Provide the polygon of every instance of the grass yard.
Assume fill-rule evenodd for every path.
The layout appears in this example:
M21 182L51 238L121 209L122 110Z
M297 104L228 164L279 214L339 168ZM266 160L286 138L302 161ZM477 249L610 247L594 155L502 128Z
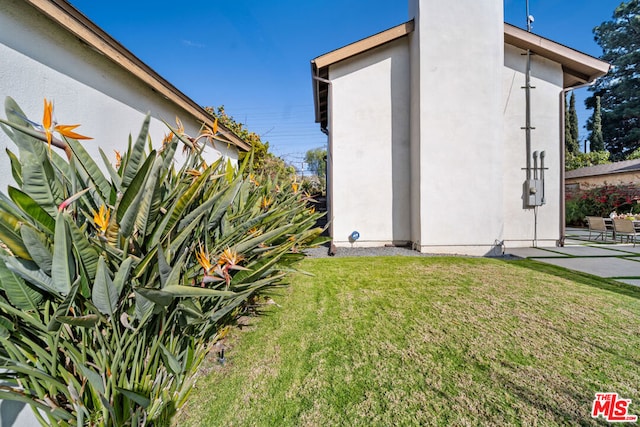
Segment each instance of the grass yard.
M227 339L227 363L222 367L213 357L209 359L183 413L176 420L177 425L200 426L228 425L241 426L436 425L606 425L605 421L590 418L591 407L595 392L616 392L622 397L632 399L629 414L640 414L640 290L531 261L507 261L477 258L419 257L307 259L299 267L315 276L296 275L290 286L272 297L281 307L270 305L263 316L250 320L251 326L233 331Z

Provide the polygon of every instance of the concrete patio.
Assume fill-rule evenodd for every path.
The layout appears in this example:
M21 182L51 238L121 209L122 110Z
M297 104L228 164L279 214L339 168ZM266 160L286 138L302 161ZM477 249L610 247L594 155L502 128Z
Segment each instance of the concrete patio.
M589 230L574 228L568 228L564 247L513 248L505 248L505 254L531 259L577 271L586 273L640 287L640 244L622 243L613 241L589 240Z

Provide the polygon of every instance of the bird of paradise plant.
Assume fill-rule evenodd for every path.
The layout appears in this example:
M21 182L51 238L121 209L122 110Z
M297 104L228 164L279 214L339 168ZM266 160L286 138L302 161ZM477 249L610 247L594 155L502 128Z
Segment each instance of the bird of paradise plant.
M103 153L105 175L79 141L68 135L76 128L59 128L45 117L46 128L67 137L63 142L51 138L51 146L64 149L69 161L49 149L49 139L12 99L7 97L1 127L19 148L19 156L8 150L16 183L0 199L0 376L0 399L10 399L29 404L41 425L163 426L171 424L171 418L188 398L196 370L210 348L247 301L281 285L291 267L301 257L296 248L322 242L314 225L319 214L309 215L303 198L267 179L260 188L243 178L250 156L238 168L221 160L203 169L199 153L191 149L182 165L174 168L174 157L179 145L192 143L177 132L159 151L147 148L149 117L144 122L138 137L122 155L122 164L115 170ZM199 169L199 176L190 176L188 170ZM51 117L51 107L45 102L45 113Z

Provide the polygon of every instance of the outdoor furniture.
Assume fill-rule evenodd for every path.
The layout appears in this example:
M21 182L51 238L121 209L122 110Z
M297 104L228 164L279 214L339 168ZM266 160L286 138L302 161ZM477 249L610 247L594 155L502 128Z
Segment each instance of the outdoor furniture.
M635 247L638 232L637 232L633 221L625 219L614 218L613 221L616 236L620 236L622 244L622 238L626 235L628 243L631 237L633 240L633 246Z
M603 241L606 240L607 234L609 230L605 222L605 218L600 217L587 216L587 220L589 228L589 240L591 240L592 233L598 233L594 239L595 240L599 239L597 238L601 236ZM615 226L614 231L615 233ZM615 240L615 234L614 237Z

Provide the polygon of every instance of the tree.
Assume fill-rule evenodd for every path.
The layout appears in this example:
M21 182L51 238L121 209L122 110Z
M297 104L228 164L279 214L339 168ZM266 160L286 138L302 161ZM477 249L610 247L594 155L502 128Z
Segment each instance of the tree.
M307 151L305 155L305 162L309 165L309 169L316 175L320 178L326 177L326 159L327 153L326 149L316 148Z
M248 130L244 124L235 120L234 117L227 114L223 105L216 108L212 107L204 107L208 113L217 118L219 123L223 125L249 144L253 149L253 168L255 172L268 174L271 178L280 177L291 176L295 175L295 169L291 166L287 165L284 160L269 152L269 143L262 141L260 135ZM247 153L241 152L239 157L242 161Z
M595 94L586 100L586 107L595 108L597 95L601 97L601 117L602 135L608 149L615 160L620 160L640 146L640 82L640 12L640 0L631 0L622 3L615 9L612 20L604 22L594 29L595 40L603 49L602 59L614 65L609 73L600 79L591 89ZM588 123L588 129L592 131L594 123Z
M601 101L600 96L596 96L595 102L595 106L593 115L591 119L591 132L589 140L590 142L590 152L605 151L605 146L602 132L601 119Z
M576 154L580 152L578 138L579 138L578 119L575 104L575 96L572 91L571 94L569 105L565 102L565 148L570 153Z

